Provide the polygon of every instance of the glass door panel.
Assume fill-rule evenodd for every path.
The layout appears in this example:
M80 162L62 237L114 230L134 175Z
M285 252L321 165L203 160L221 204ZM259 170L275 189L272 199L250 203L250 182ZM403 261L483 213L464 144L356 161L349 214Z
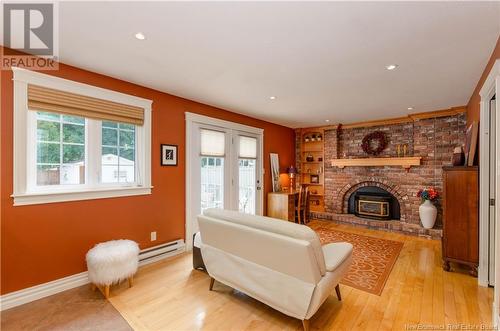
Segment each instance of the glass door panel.
M224 209L224 157L201 156L201 181L200 179L201 186L201 212L209 208L217 208Z
M244 213L255 214L256 210L256 191L257 187L256 176L256 159L239 159L239 211Z

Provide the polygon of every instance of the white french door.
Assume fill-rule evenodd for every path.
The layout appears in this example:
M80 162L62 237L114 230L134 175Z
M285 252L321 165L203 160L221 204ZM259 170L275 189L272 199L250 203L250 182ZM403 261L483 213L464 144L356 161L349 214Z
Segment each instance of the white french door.
M233 163L235 167L233 171L235 184L233 190L236 195L233 200L237 202L237 206L232 207L242 213L257 214L262 214L262 207L261 203L262 187L260 172L262 161L259 157L259 136L240 131L233 131L234 159Z
M186 242L189 248L192 234L198 231L196 216L208 208L218 208L238 211L251 214L262 214L263 203L262 182L262 145L263 131L259 129L190 113L186 113L187 124L186 173Z

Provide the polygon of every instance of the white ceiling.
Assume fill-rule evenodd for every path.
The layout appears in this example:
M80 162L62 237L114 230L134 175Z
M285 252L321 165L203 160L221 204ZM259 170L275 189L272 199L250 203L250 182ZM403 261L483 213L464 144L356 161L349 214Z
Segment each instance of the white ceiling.
M314 2L218 2L214 3L158 2L63 2L59 9L60 38L60 57L63 62L228 110L292 127L324 125L326 120L344 123L400 116L408 113L407 107L414 107L413 112L428 111L466 104L490 56L500 32L500 2ZM138 30L146 34L146 41L135 40L134 35ZM384 66L394 63L399 65L397 70L387 71Z

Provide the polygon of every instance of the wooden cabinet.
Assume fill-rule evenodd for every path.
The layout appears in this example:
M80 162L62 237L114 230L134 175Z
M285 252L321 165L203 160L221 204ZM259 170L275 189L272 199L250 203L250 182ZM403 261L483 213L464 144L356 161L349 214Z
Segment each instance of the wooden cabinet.
M286 192L272 192L268 194L267 216L271 217L290 221L295 222L295 208L296 200L298 197L298 192L292 192L294 193Z
M467 265L471 268L470 274L477 277L477 270L479 258L479 248L478 244L479 238L479 196L478 167L443 167L443 238L442 242L443 258L443 270L450 271L450 262L454 262Z

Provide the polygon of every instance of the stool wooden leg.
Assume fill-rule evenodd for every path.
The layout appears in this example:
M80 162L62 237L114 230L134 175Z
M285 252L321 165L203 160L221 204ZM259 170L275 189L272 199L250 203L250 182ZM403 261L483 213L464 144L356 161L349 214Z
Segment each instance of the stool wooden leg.
M212 291L213 289L213 287L215 279L213 278L211 278L210 283L209 290Z
M110 286L109 285L105 285L104 291L104 295L107 300L109 297Z
M133 277L129 277L128 280L128 284L130 289L133 285Z

